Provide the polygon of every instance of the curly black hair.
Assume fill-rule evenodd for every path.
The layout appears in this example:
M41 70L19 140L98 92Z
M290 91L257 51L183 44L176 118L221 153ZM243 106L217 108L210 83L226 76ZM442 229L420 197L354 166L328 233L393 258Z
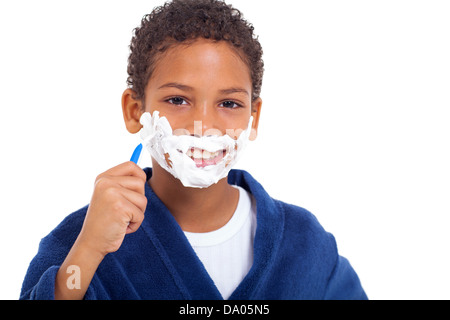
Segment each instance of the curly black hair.
M217 41L228 41L250 69L252 83L252 101L258 98L261 90L264 67L262 56L263 52L257 36L253 33L254 27L244 19L240 11L220 0L173 0L162 5L143 17L140 26L134 29L134 33L130 46L130 54L128 60L128 73L127 84L135 93L135 99L145 99L145 88L154 70L156 62L163 52L177 44L191 42L200 37Z

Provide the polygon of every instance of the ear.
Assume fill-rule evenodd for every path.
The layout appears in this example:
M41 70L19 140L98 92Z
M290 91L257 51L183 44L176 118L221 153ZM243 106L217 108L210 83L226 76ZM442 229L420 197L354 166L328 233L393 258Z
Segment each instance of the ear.
M141 116L143 112L142 103L140 100L135 100L135 92L131 89L126 89L122 96L122 110L125 123L126 127L129 132L133 134L138 132L142 127L139 121Z
M262 104L262 99L258 97L258 98L253 101L252 104L251 115L253 116L252 131L249 138L251 141L255 140L257 136L257 132L259 124L260 115Z

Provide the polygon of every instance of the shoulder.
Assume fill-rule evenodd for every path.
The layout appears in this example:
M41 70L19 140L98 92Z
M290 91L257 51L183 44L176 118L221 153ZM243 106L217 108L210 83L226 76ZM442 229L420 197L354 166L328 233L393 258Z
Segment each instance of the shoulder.
M327 299L367 299L358 277L348 260L339 255L337 245L334 236L325 230L314 215L304 208L282 202L275 200L275 201L284 215L285 223L284 227L283 244L284 248L289 248L285 253L292 260L298 259L297 263L303 265L302 273L307 274L310 279L314 279L314 283L309 283L309 287L317 287L318 296ZM308 283L309 279L304 281Z
M282 225L283 233L282 240L292 242L297 246L304 248L321 248L327 254L331 255L335 261L337 257L337 248L334 238L330 233L326 232L315 216L309 211L302 207L284 202L273 198L266 192L262 185L247 172L243 170L231 170L228 179L230 183L238 185L249 191L256 198L258 215L262 216L270 223L276 225Z
M304 243L309 243L317 245L324 245L329 247L331 251L337 250L335 240L332 234L326 231L313 213L302 207L286 203L278 200L274 200L277 205L284 216L285 222L285 232L289 234L295 234L297 238Z
M275 200L276 203L285 221L283 231L282 241L283 253L287 256L296 257L291 259L296 260L300 264L311 267L314 274L324 276L324 281L332 271L339 255L337 245L334 236L325 230L316 217L309 211L301 207Z

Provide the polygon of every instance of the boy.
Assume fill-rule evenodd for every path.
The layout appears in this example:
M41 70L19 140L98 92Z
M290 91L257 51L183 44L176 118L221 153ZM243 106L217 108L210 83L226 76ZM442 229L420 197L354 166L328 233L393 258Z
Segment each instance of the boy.
M346 259L338 255L334 238L324 230L307 210L272 199L251 175L241 170L229 170L243 150L246 140L255 138L262 104L260 93L263 73L262 48L253 34L253 28L241 16L239 11L217 0L173 0L144 17L132 40L128 69L130 87L123 93L122 104L124 119L128 132L141 134L152 157L152 168L142 169L132 162L124 163L98 175L90 204L69 216L41 242L39 251L31 263L23 284L21 299L366 299L357 276Z

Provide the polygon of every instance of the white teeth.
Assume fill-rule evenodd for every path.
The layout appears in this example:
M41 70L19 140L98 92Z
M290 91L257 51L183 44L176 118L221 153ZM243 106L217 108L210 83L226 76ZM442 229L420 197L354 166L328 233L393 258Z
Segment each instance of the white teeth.
M211 158L211 153L209 151L205 150L204 150L202 154L203 159L207 159Z
M193 157L199 159L203 158L202 157L202 150L200 149L195 148L193 152Z
M191 148L187 150L186 155L194 159L202 159L207 160L216 158L222 151L211 152L197 148Z

